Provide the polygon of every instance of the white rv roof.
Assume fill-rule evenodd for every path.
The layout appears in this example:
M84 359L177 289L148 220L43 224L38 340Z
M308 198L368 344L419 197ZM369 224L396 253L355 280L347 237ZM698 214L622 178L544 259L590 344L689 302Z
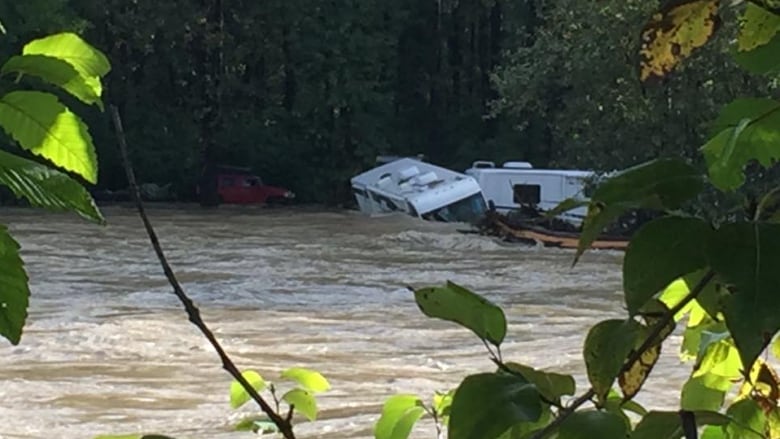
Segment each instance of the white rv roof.
M352 178L350 183L365 186L376 184L382 176L386 175L390 177L391 181L391 186L395 186L399 189L396 191L386 187L382 188L386 191L393 192L401 192L401 188L397 186L402 182L402 178L401 174L404 172L413 172L412 178L427 174L434 173L437 179L445 182L449 182L468 177L465 175L448 169L410 158L402 158L377 167L362 173ZM414 172L415 167L417 172Z
M485 173L498 174L533 175L549 175L573 177L578 177L583 178L595 175L592 171L574 170L541 169L532 168L528 169L512 168L472 168L468 170L469 174Z

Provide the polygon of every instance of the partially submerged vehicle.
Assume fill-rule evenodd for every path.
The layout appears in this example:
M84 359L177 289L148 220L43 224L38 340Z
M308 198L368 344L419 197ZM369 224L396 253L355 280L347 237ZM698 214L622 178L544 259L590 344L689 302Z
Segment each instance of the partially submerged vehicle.
M568 198L587 200L589 195L589 180L595 178L596 174L590 171L576 170L537 169L527 162L506 162L500 167L489 161L476 161L465 173L473 177L478 183L491 209L503 214L529 207L544 211L549 211ZM580 207L557 215L560 219L579 226L587 212L587 207Z
M218 166L209 181L214 185L219 204L287 204L295 198L295 194L288 189L265 184L260 177L252 173L250 168L226 166ZM198 186L196 190L199 196L202 188Z
M377 163L384 163L351 179L352 190L360 210L367 214L376 214L400 212L427 220L449 222L474 222L484 215L487 206L479 185L473 177L412 158L391 158L383 157Z

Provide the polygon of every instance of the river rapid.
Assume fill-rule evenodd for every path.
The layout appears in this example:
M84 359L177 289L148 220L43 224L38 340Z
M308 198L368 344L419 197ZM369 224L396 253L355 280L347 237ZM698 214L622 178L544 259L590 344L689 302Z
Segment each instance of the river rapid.
M178 277L229 354L242 369L254 369L283 388L277 374L286 367L303 366L319 370L330 380L332 390L318 397L321 418L314 423L302 422L296 427L299 438L370 438L384 398L396 393L419 393L428 399L433 391L453 388L465 374L495 369L475 335L450 323L428 319L418 309L406 285L421 286L452 280L488 297L505 309L510 327L503 348L505 359L576 375L579 393L586 389L581 349L587 329L601 319L623 317L619 252L590 252L572 269L573 252L500 243L491 238L457 232L462 226L426 222L402 216L366 217L356 212L301 209L202 209L191 206L153 206L149 213ZM1 208L0 217L20 243L31 281L30 313L20 346L0 339L0 438L88 438L107 433L159 433L181 438L237 438L253 436L230 428L242 416L256 410L252 403L233 411L228 403L229 378L211 347L187 318L162 273L135 211L124 207L103 208L109 225L97 226L70 215L31 210ZM678 365L679 338L673 336L639 400L650 407L677 409L679 387L690 368ZM431 422L423 421L412 438L436 438Z

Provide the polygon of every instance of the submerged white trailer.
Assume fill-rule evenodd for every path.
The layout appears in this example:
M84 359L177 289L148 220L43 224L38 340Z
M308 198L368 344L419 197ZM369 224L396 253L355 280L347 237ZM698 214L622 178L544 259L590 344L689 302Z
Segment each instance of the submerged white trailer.
M351 178L352 190L361 211L367 214L401 212L428 220L451 222L469 222L477 219L483 215L486 209L486 203L479 185L475 179L467 175L411 158L398 158Z
M567 198L588 200L586 181L596 175L591 171L573 170L537 169L527 162L506 162L500 168L490 161L476 161L465 173L476 179L489 205L501 213L506 213L524 206L532 206L545 210L550 210ZM577 225L581 223L588 211L585 206L560 214L559 218Z

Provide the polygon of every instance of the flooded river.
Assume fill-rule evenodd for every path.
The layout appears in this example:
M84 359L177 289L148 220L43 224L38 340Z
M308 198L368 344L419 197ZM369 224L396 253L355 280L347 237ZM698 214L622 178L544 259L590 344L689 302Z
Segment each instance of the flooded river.
M452 280L487 296L506 310L510 328L503 348L505 359L576 374L580 393L585 385L581 348L587 327L602 319L624 316L620 290L620 252L589 253L575 269L571 268L572 252L502 244L489 238L458 233L455 225L426 223L405 217L367 218L355 212L316 212L303 210L152 208L151 217L180 280L239 367L257 369L266 379L274 379L282 368L299 365L318 369L331 380L332 390L320 397L321 420L297 426L299 438L369 438L384 398L399 391L426 394L454 386L464 374L493 369L482 345L471 333L446 322L429 320L419 311L405 285L419 286ZM230 431L238 417L255 409L251 403L237 412L228 406L229 376L222 370L214 352L184 314L168 286L135 213L126 207L104 208L109 225L101 228L70 215L54 215L35 210L0 210L0 218L21 242L32 288L30 316L19 347L0 339L0 438L89 438L102 433L158 432L181 438L251 438L251 434ZM667 348L640 402L676 410L678 395L666 387L683 382L685 371L678 366L676 338ZM413 437L434 439L433 429L426 422Z

